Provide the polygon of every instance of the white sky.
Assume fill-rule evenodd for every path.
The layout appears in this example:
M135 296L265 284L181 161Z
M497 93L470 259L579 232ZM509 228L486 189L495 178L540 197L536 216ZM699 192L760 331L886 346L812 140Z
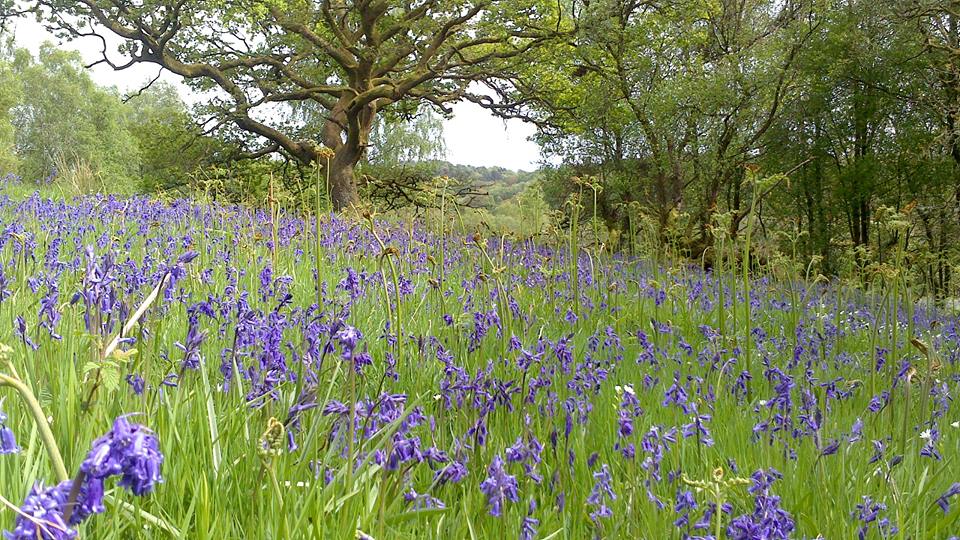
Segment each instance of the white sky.
M446 159L452 163L478 166L499 166L516 170L536 170L540 159L539 146L527 140L535 131L533 126L517 120L502 121L473 103L465 102L454 105L454 116L444 122L444 138L447 151ZM122 92L136 91L142 84L156 76L158 70L157 66L137 65L118 73L104 63L89 70L92 77L99 85L116 87ZM21 20L12 26L16 45L36 52L44 41L60 42L34 20ZM100 58L100 42L94 38L60 44L62 47L79 51L85 60L89 62ZM190 103L189 89L178 84L179 78L166 72L160 79L177 85L185 99Z

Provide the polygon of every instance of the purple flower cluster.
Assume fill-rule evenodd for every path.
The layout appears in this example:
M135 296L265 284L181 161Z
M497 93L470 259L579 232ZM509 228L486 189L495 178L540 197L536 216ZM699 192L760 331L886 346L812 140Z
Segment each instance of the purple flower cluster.
M499 518L503 513L504 501L519 502L518 485L516 477L507 473L504 468L504 463L500 455L495 455L488 469L488 476L480 485L481 492L486 496L490 514Z
M157 482L161 482L160 469L163 459L156 437L144 426L129 423L124 415L116 419L110 432L95 441L91 450L81 465L79 474L75 480L67 480L51 487L44 487L42 483L36 483L25 499L16 519L14 530L3 533L6 540L59 540L77 537L73 528L92 515L104 512L104 481L112 476L121 476L118 485L139 496L150 493Z
M92 449L81 465L80 470L89 477L102 480L115 475L121 476L118 486L127 488L135 495L141 496L150 493L158 482L162 481L160 470L163 460L157 439L153 433L142 425L129 423L126 416L120 416L115 421L112 430L95 441Z
M747 490L754 498L753 513L741 515L733 519L727 529L727 533L731 539L738 540L788 540L795 528L795 523L791 515L780 506L780 498L770 492L770 488L774 481L783 477L780 473L772 468L768 470L758 470L752 475L753 485Z
M587 504L595 508L590 514L591 519L597 524L601 518L609 518L613 516L613 511L607 504L617 499L612 487L612 477L608 464L603 464L600 470L593 473L595 483L587 499Z
M22 349L49 351L72 313L79 318L68 325L101 337L113 336L135 303L165 278L164 300L150 308L135 335L138 341L158 340L156 316L177 320L179 343L153 343L165 362L130 362L121 375L142 404L156 403L157 393L195 392L201 369L221 395L215 405L235 399L265 417L283 418L287 445L326 483L341 481L337 469L378 466L396 482L408 512L447 507L450 516L474 500L522 538L535 538L540 522L535 507L569 512L571 525L599 534L639 534L632 516L658 512L692 538L713 533L719 521L725 538L783 538L813 534L792 519L806 510L770 468L755 472L750 490L735 486L723 505L685 487L682 478L703 479L714 460L740 475L730 455L754 468L777 463L793 483L848 467L859 478L881 478L901 486L918 462L934 471L948 466L956 438L956 366L960 359L960 323L948 319L895 313L866 293L823 284L752 282L749 294L726 277L694 269L674 274L627 256L578 257L535 241L440 239L424 228L376 223L378 239L352 221L331 217L317 230L292 214L275 221L258 211L224 206L92 198L54 206L34 196L15 208L29 219L9 221L0 240L35 273L20 276L20 266L0 263L0 299ZM74 485L34 486L30 512L54 512L67 527L100 510L104 480L112 475L135 494L149 493L159 481L162 459L153 434L121 417L107 436L98 439ZM868 537L891 534L895 514L903 530L922 530L921 518L906 515L880 487L866 501L855 495L830 526L865 530ZM896 323L927 339L942 367L939 371L883 333ZM959 489L947 475L930 473L929 515L954 510ZM0 418L0 454L19 450L12 432ZM397 283L374 262L384 254L382 239L397 266ZM37 243L22 223L32 221L50 229L50 241ZM13 289L35 297L24 314L8 303ZM65 283L77 284L73 310L64 310ZM379 309L386 300L405 320L399 326ZM475 250L482 245L495 254L496 272ZM750 325L738 317L743 301L755 307ZM197 235L204 234L202 256L191 250ZM105 221L123 228L122 235L101 226ZM316 245L324 266L313 269ZM188 276L185 264L203 265ZM13 203L0 196L0 211Z

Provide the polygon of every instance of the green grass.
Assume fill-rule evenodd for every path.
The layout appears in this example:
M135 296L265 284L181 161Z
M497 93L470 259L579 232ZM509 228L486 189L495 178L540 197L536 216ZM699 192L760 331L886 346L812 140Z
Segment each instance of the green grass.
M488 368L495 379L530 382L516 368L517 351L508 351L511 334L532 350L541 336L554 342L570 334L574 369L590 355L608 372L590 395L589 419L564 437L563 401L576 395L567 385L575 373L553 375L550 399L541 391L532 405L512 395L513 413L500 406L487 417L487 443L464 451L470 475L461 483L435 487L431 469L425 463L391 472L369 464L352 471L328 437L333 420L316 409L303 416L297 451L264 460L258 444L272 417L283 421L303 384L292 380L278 385L276 398L254 407L244 398L250 381L222 389L221 352L232 347L235 319L202 319L204 372L186 371L177 389L159 385L169 373L178 373L181 353L173 344L186 338L188 305L223 295L233 268L242 271L235 288L248 291L251 308L271 313L277 299L261 300L259 272L272 259L270 222L200 204L181 216L140 217L158 209L141 200L121 212L104 201L90 203L62 234L54 229L58 215L39 215L35 198L26 206L7 201L0 209L0 223L22 225L19 238L34 237L37 257L24 259L11 234L0 253L11 293L0 305L0 342L13 346L12 367L37 393L69 472L76 471L94 439L107 430L116 415L128 413L157 433L165 456L163 485L143 499L114 488L114 497L160 518L188 538L350 538L359 530L376 538L497 538L517 536L533 500L540 538L680 538L672 508L677 489L693 489L671 473L682 472L689 481L708 481L719 466L727 479L772 466L784 475L771 488L796 521L796 537L855 538L857 523L851 516L864 494L884 503L902 538L946 538L958 529L958 503L946 514L934 502L957 478L960 434L956 404L939 420L941 461L919 456L919 425L923 420L923 380L893 388L891 406L877 414L867 411L872 389L890 389L896 361L909 358L922 374L929 368L902 335L895 345L888 328L862 323L866 316L848 311L847 299L862 298L848 308L876 314L883 307L871 296L848 290L837 308L835 288L818 288L805 298L824 300L824 317L803 306L777 310L773 301L790 302L792 283L751 283L762 306L751 311L751 324L786 342L780 350L769 341L754 348L753 403L746 403L730 393L737 370L724 371L747 329L727 326L727 336L710 343L698 327L717 324L717 311L688 300L691 289L716 285L696 272L663 269L595 254L592 258L593 282L582 282L577 322L563 320L574 304L565 275L572 265L558 257L532 264L517 251L484 250L453 236L443 258L437 241L399 226L376 226L399 256L385 255L359 224L324 223L325 232L343 226L344 234L322 249L319 277L329 292L328 314L345 296L334 292L347 267L372 274L381 270L393 288L388 256L414 288L399 304L373 279L352 308L347 323L362 330L374 363L359 377L351 377L332 353L316 384L322 402L401 392L436 421L436 430L417 428L422 440L450 453L479 416L469 404L447 409L435 397L444 374L428 338L437 338L472 375ZM174 259L189 243L200 253L170 300L154 305L136 330L136 353L119 363L118 376L136 372L145 378L149 389L139 397L123 382L94 386L85 364L97 361L108 336L87 336L81 303L70 305L71 295L83 287L86 244L118 253L118 263L169 262L164 246L173 246ZM764 359L796 377L795 407L807 389L823 413L820 441L845 437L858 417L864 421L863 441L842 444L836 455L820 457L812 435L788 441L795 458L781 445L754 442L753 425L771 413L759 402L775 395L762 373ZM648 498L640 439L654 425L663 430L691 421L678 407L661 405L675 370L690 378L690 398L708 415L715 445L708 447L680 436L664 455L660 481L651 481L650 490L667 504L661 511ZM24 451L0 457L0 494L17 505L35 480L56 481L34 422L12 391L2 387L3 407ZM539 486L513 464L507 469L518 478L520 502L506 502L503 517L492 517L480 488L490 461L526 432L544 444ZM291 276L292 307L305 308L315 301L314 242L310 225L294 234L282 233L274 276ZM66 269L59 277L62 340L53 340L37 326L38 298L26 281L44 271L44 255L59 234L62 262L81 257L80 270ZM824 401L825 388L809 386L801 368L789 369L798 321L823 334L839 319L843 334L817 342L826 347L812 367L817 382L833 381L850 396ZM81 539L163 538L169 535L114 504L80 528ZM632 385L644 413L633 422L637 459L627 460L614 450L618 430L617 409L624 385ZM943 359L936 377L957 392L957 365L947 362L956 321L944 319L938 328L923 324L916 332ZM599 464L609 464L614 480L613 517L594 525L587 502ZM474 350L469 344L474 312L496 310L504 324L501 337L492 329ZM412 487L443 500L444 510L411 511L401 496ZM753 511L753 499L741 485L723 492L735 515ZM283 352L304 351L306 325L294 322L284 333ZM643 331L658 348L658 367L635 361L641 349L636 332ZM389 317L396 309L405 338L396 347L379 338ZM603 338L609 326L621 337L622 349L599 347L589 354L591 335ZM33 351L13 334L13 320L22 314L39 349ZM890 435L892 451L880 463L870 464L872 441ZM355 450L358 454L391 448L387 440L393 425ZM871 376L874 346L892 350L890 365ZM123 300L132 311L156 284L146 281ZM439 271L427 258L449 261L443 281L449 295L429 284ZM515 300L524 318L515 318L492 298L508 294ZM386 354L396 354L399 381L383 378ZM326 486L310 464L331 467L336 479ZM672 325L673 335L655 333L650 319ZM692 522L701 517L707 494L699 492ZM0 526L11 527L14 512L2 509ZM720 312L730 320L734 309L746 313L742 301ZM697 388L717 394L714 403L694 394ZM558 367L549 347L540 365ZM888 470L885 464L895 454L903 454L903 462ZM649 291L665 291L665 301L657 307ZM26 198L22 188L6 188L13 199ZM554 508L560 491L566 496L564 512ZM541 273L544 282L527 286L524 280ZM695 350L691 357L682 351L679 336ZM553 429L560 434L556 449L548 442ZM730 274L720 280L729 286L742 277ZM456 317L453 327L443 324L444 313ZM592 469L586 459L596 451L599 460ZM220 251L231 253L230 263L220 261ZM645 389L644 377L660 379Z

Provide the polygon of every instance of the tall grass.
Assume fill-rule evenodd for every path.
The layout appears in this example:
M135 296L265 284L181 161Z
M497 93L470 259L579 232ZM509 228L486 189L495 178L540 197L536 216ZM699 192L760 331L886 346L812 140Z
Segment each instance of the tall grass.
M68 202L32 197L0 199L0 219L6 228L0 251L6 294L0 293L0 342L11 346L10 367L35 395L67 471L75 471L92 442L118 414L133 413L158 434L165 457L162 485L148 498L131 500L115 489L109 511L88 521L79 532L86 538L498 538L519 536L526 518L541 538L674 538L712 534L727 538L734 518L756 511L752 472L774 468L783 476L768 488L796 525L790 537L853 538L866 525L866 538L946 538L957 529L960 503L943 512L937 500L956 480L960 432L957 405L957 320L932 308L902 311L908 284L882 293L748 272L749 249L738 276L735 250L718 237L717 273L581 249L579 235L570 235L561 248L457 233L387 224L371 216L365 223L180 201L167 205L144 199L81 198ZM59 476L28 403L1 387L4 412L23 449L0 457L0 496L19 502L35 480ZM83 370L171 269L177 276L124 335L136 340L118 345L130 360L116 363L119 384L102 386L88 401L94 381ZM112 252L117 305L96 315L113 319L110 333L88 329L83 301L71 302L74 293L90 287L89 271ZM420 453L434 447L466 465L463 481L442 483L435 472L446 465L421 456L392 467L376 463L415 436ZM517 482L517 501L507 499L498 518L481 488L497 455ZM404 393L397 418L365 433L376 420L351 406L345 420L326 409L331 402L375 404ZM204 331L199 370L184 369L180 348L192 323ZM55 337L38 319L42 302L57 289ZM610 474L609 516L599 515L595 496L605 465ZM518 442L543 446L536 460L511 461L506 451ZM338 332L349 325L364 334L355 349L347 351ZM875 521L860 520L865 496L885 506ZM691 491L697 507L675 512L679 494ZM198 259L177 269L177 256L200 245ZM136 394L126 377L143 377L145 392ZM15 513L0 509L0 526L10 527ZM26 321L25 337L14 331L18 315ZM730 505L727 512L709 514L710 504ZM258 393L268 375L279 377L267 391ZM668 400L675 382L686 398ZM357 274L358 288L346 283L349 269ZM408 500L413 492L443 501ZM746 392L741 384L744 370L753 377ZM373 364L360 366L359 353L368 354ZM929 442L941 459L924 455ZM660 437L678 427L670 443ZM900 532L878 525L885 518Z

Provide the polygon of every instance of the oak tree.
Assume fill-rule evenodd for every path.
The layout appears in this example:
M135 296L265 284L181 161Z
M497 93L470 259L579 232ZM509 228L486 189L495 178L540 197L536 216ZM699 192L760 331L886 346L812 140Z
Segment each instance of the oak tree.
M104 53L97 62L121 71L137 64L152 64L182 77L194 89L208 92L207 119L211 131L232 126L250 135L247 155L260 156L281 152L305 165L328 166L323 146L333 151L329 161L331 196L335 209L349 208L359 200L353 169L364 156L377 115L386 108L411 102L426 104L449 114L451 103L464 99L484 99L473 94L481 83L494 79L504 66L523 61L527 54L564 32L562 4L543 0L414 1L364 0L20 0L13 9L34 11L60 37L98 40ZM308 130L288 113L293 106L307 102L323 110L324 122L320 130Z

